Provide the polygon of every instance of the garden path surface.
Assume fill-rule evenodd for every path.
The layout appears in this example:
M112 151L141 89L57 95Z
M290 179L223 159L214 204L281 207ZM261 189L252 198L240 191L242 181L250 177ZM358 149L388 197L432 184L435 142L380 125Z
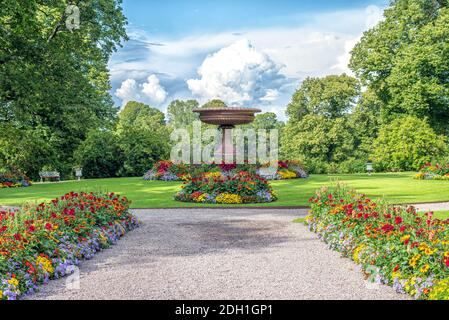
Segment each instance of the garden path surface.
M295 218L306 215L307 209L144 209L133 211L143 223L141 227L129 233L114 246L97 254L92 260L83 262L80 266L80 285L78 290L66 288L67 277L52 281L41 288L40 292L28 298L32 299L407 299L405 295L396 294L392 288L385 286L369 287L358 267L348 259L340 257L339 253L332 251L302 224L291 222Z

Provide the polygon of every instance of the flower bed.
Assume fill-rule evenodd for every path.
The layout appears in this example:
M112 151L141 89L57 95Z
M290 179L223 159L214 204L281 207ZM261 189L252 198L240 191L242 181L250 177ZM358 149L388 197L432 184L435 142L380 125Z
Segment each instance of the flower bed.
M5 188L10 188L27 187L31 185L31 183L29 179L23 174L17 171L10 171L8 172L0 173L0 189Z
M318 191L314 197L310 199L311 207L310 215L306 219L310 229L315 232L333 249L352 259L357 263L361 265L366 275L379 284L387 284L393 286L398 293L407 293L418 299L449 299L449 220L443 221L432 218L432 213L418 214L413 207L404 207L380 205L364 196L348 190L341 186L333 189L324 188Z
M226 175L234 175L241 171L245 171L259 175L268 180L275 180L301 178L307 178L308 176L307 172L301 164L297 161L278 161L278 166L277 171L273 174L266 174L264 170L265 166L246 164L196 164L191 165L181 164L176 164L170 161L159 161L144 175L143 180L150 180L175 181L185 181L189 180L194 176L198 176L207 172L217 172Z
M420 168L420 172L415 175L414 177L415 179L424 180L445 180L449 181L449 163L441 164L435 163L437 164L428 163L426 164Z
M113 244L128 231L138 226L137 220L129 212L129 201L125 198L113 194L87 193L76 193L72 192L50 202L17 211L0 212L0 300L13 300L25 295L33 293L39 285L68 274L74 271L74 267L83 259L90 259L96 252Z
M178 201L189 202L217 204L231 204L254 203L272 202L277 200L277 195L265 179L256 174L252 174L242 171L232 175L223 175L220 173L205 173L184 183L182 190L175 195L174 199Z

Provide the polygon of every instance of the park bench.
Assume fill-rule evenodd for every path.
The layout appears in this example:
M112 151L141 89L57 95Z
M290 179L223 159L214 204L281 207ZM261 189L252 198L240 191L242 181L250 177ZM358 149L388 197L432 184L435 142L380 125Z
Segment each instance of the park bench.
M43 183L44 179L57 179L57 181L60 181L60 173L56 171L42 171L40 172L39 173L41 183L42 181Z

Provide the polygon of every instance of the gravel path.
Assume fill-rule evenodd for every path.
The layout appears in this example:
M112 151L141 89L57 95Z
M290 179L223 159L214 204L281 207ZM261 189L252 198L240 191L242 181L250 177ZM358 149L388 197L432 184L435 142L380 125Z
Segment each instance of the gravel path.
M444 211L449 210L449 202L443 202L441 203L434 203L418 204L413 205L420 211Z
M129 233L115 246L98 254L91 260L82 263L80 267L80 289L66 289L66 278L52 281L30 298L37 299L407 299L406 295L398 295L391 288L384 286L370 288L356 265L348 259L341 258L337 252L332 251L302 224L292 223L293 218L306 215L307 210L281 209L202 209L196 210L169 209L155 210L134 210L143 223L141 227Z

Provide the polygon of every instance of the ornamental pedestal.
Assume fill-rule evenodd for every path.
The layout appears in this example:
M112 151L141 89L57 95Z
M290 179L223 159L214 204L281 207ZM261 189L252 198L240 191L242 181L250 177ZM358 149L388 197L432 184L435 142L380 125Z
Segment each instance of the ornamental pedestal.
M262 111L260 109L252 108L239 108L228 107L224 108L198 108L193 110L193 112L199 113L201 121L205 123L219 126L221 133L221 138L219 143L216 147L215 152L216 157L215 162L218 163L234 163L235 151L232 131L235 125L239 125L248 124L254 121L254 114Z

